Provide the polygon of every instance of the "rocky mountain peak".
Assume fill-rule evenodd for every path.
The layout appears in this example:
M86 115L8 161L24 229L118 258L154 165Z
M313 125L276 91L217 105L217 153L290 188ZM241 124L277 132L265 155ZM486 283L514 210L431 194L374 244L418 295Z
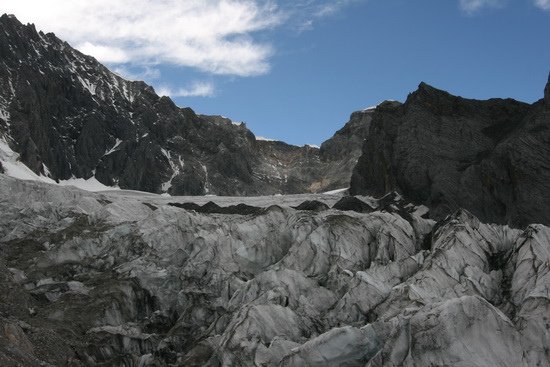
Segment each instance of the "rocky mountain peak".
M458 208L466 208L484 221L496 222L521 226L533 222L550 224L550 202L543 193L550 189L548 168L550 161L548 115L540 112L539 104L531 105L510 99L473 100L455 96L421 82L417 91L410 94L403 107L388 111L378 108L372 119L369 135L363 146L363 153L354 170L350 187L351 194L381 195L396 190L412 201L432 207L432 215L442 218ZM550 105L549 86L545 92L545 104Z
M0 15L0 24L7 24L14 21L20 24L21 24L13 14L2 13L4 14Z
M410 93L405 103L407 106L420 106L438 110L438 114L450 110L460 97L456 97L445 91L432 86L422 81L415 92Z
M432 97L437 95L450 97L452 95L446 91L442 90L424 82L421 82L418 86L417 90L412 94L415 94L420 95L425 97L432 96Z
M355 122L348 127L349 134L341 136L347 150L333 150L321 157L318 149L266 142L258 143L246 126L218 116L198 115L190 108L180 108L170 98L158 96L152 87L143 82L127 80L109 70L94 58L83 54L51 33L38 32L33 25L24 25L14 17L5 14L0 17L0 152L0 162L10 159L33 177L57 182L76 179L96 180L103 185L159 193L198 195L208 194L231 195L277 194L325 191L347 187L354 164L360 152L367 119ZM7 168L8 175L13 175L14 168Z

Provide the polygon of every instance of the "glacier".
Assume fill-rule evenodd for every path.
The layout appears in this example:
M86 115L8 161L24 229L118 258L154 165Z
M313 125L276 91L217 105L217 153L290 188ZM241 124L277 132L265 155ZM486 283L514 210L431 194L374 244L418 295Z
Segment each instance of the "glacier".
M42 365L199 366L412 366L429 365L492 366L549 366L550 266L550 228L536 223L521 229L483 223L467 211L461 209L441 221L427 219L427 209L408 204L398 195L383 198L355 197L372 209L365 212L332 209L342 198L342 193L254 197L171 197L132 191L91 192L0 175L0 288L4 296L0 299L0 364ZM214 205L222 207L243 204L256 208L253 214L220 214L184 209L174 204ZM326 204L314 210L294 209L307 200Z

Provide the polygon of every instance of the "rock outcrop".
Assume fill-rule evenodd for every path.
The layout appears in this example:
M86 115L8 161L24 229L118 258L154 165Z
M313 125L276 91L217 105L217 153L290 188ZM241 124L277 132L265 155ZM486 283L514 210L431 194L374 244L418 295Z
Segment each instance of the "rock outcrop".
M543 100L530 105L509 99L493 99L485 101L471 100L455 96L422 83L414 93L410 94L405 103L382 104L374 111L368 137L363 146L363 153L353 173L350 192L354 194L369 194L379 196L391 191L397 191L413 202L425 204L431 208L434 218L439 219L460 208L466 208L484 221L522 226L531 223L550 224L550 198L547 194L550 188L550 115ZM544 98L548 101L548 86Z
M550 228L534 224L523 230L484 224L464 209L437 223L421 217L426 211L406 204L394 194L395 205L409 214L388 211L391 199L355 198L370 203L371 213L328 209L338 198L318 195L313 198L326 206L322 211L293 209L304 197L286 198L288 205L272 206L264 197L246 201L257 209L249 214L219 209L238 207L238 198L210 198L216 202L197 206L199 210L174 207L174 198L143 194L109 192L98 194L36 182L20 181L0 174L0 292L0 364L7 366L73 365L184 366L416 366L420 365L517 366L550 366L548 351L550 307L549 288Z
M111 72L93 58L82 54L52 34L37 31L33 25L22 25L14 16L2 15L0 21L0 144L5 144L19 156L19 160L36 174L46 176L56 181L77 178L87 179L94 178L105 185L158 193L165 192L176 195L236 195L281 194L324 191L348 187L352 169L358 157L367 121L355 121L352 128L360 131L356 137L350 130L344 138L337 135L338 142L345 139L346 151L331 149L322 150L308 146L298 147L279 142L257 140L244 124L237 124L224 117L199 115L189 108L178 108L169 97L159 97L151 87L142 82L128 81Z

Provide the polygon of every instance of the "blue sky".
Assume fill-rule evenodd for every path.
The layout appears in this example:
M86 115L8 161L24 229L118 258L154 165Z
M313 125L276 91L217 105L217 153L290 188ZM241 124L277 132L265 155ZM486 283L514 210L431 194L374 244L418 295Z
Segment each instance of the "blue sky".
M257 135L297 144L321 144L346 122L351 112L374 105L386 99L403 100L423 81L455 94L473 98L510 97L532 103L541 97L550 67L550 0L281 0L277 1L249 0L136 0L118 0L74 1L70 3L58 0L4 0L6 9L26 22L35 22L38 28L54 32L84 52L91 54L129 78L144 79L162 94L170 95L179 106L191 106L197 113L224 115L236 121L243 121Z

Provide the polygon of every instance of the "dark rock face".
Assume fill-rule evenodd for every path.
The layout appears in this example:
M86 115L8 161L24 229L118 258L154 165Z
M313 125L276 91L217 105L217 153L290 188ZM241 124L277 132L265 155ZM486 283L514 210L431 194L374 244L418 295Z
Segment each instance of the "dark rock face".
M212 214L242 215L258 214L264 211L264 209L259 207L252 206L242 203L235 205L231 205L226 207L222 207L211 201L201 206L193 202L185 203L169 203L168 205L188 210L192 210L199 213Z
M189 108L178 108L168 97L160 97L146 83L128 81L114 74L94 59L75 50L52 34L39 33L32 24L25 26L12 16L3 15L0 19L0 130L0 136L20 157L21 161L37 174L48 175L55 180L64 180L72 177L88 179L95 176L101 183L122 188L178 195L200 195L211 193L222 195L243 195L312 192L347 187L354 160L358 157L362 139L350 140L347 151L327 150L321 158L320 150L312 147L296 147L279 142L257 141L244 124L236 124L224 117L198 115Z
M306 200L299 205L294 207L294 209L298 210L313 211L323 211L329 209L328 205L322 202L315 200Z
M441 218L461 207L468 209L484 221L522 225L535 222L550 224L550 199L547 194L550 187L550 114L541 101L531 105L512 100L493 99L485 101L470 100L455 96L422 83L417 91L409 95L405 103L380 105L373 115L368 137L363 146L363 153L353 173L350 190L351 194L369 194L377 196L396 190L405 195L407 199L430 206L433 217Z
M361 148L368 135L374 109L365 109L367 110L353 112L350 117L349 121L345 124L343 128L337 131L332 138L322 143L320 150L320 159L327 164L328 169L324 172L326 181L328 181L328 190L348 187L351 178L351 174L361 154Z
M321 145L320 152L321 159L329 161L333 160L337 157L345 155L357 155L356 160L360 154L357 151L357 147L360 147L367 136L374 111L374 109L368 109L366 110L353 112L348 123L341 129L337 131L331 139L326 141Z
M332 208L343 211L353 211L361 213L370 213L376 210L368 204L361 200L353 196L346 196L337 202Z

